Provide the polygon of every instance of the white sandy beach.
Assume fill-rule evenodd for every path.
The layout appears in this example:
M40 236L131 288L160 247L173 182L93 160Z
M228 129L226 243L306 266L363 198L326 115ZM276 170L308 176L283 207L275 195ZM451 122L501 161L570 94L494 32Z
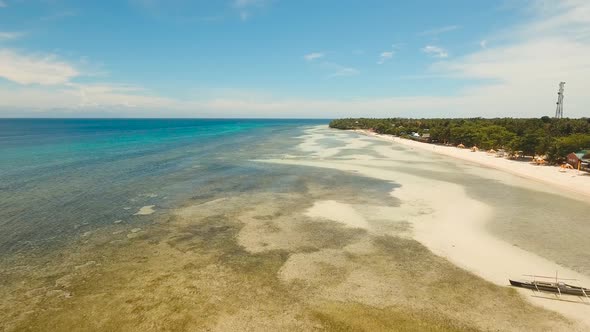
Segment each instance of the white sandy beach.
M524 274L550 275L558 271L560 276L578 279L582 285L590 285L590 277L569 269L549 260L515 246L491 235L484 226L494 217L494 210L484 202L469 197L462 186L450 182L433 180L397 171L393 167L404 165L417 156L382 146L368 147L371 139L386 140L413 148L422 149L480 164L555 186L556 190L567 189L590 200L590 176L577 176L577 170L561 174L556 167L538 167L525 163L513 161L450 147L435 146L396 138L365 133L372 138L362 137L352 138L346 132L317 127L307 131L299 148L309 155L305 157L287 157L263 162L325 168L351 172L364 176L402 185L390 194L401 201L401 206L355 206L334 200L317 202L306 212L309 216L340 222L350 227L366 229L377 234L392 232L380 226L384 220L394 223L404 220L409 221L412 227L411 236L436 254L465 269L497 285L508 286L508 278L518 278ZM520 289L522 295L534 304L560 313L581 324L580 330L590 329L590 303L582 303L582 299L565 296L559 300L554 297L545 298L534 296L532 292ZM327 138L342 140L341 146L324 149L318 141ZM348 155L344 159L336 156L346 149L366 149L367 153ZM431 169L435 166L415 164L417 168Z
M484 151L473 152L469 149L462 149L452 146L448 146L425 143L388 135L382 135L367 131L359 130L358 132L362 134L401 144L410 147L424 150L451 157L460 159L492 168L500 170L543 183L578 194L578 199L583 199L590 202L590 174L584 171L569 169L564 171L556 166L540 166L527 162L512 160L505 158L499 158Z

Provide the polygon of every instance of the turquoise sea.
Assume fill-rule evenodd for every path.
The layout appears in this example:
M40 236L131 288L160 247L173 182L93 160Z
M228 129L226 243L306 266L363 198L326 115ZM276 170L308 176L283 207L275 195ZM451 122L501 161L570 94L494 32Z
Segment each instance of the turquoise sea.
M104 224L111 224L115 221L131 218L142 206L155 205L156 215L177 206L190 197L213 195L212 191L227 190L222 179L237 175L249 175L242 183L225 184L245 188L256 176L257 171L247 160L258 158L275 156L282 152L281 144L288 144L287 139L299 134L302 126L326 124L326 120L157 119L3 119L0 123L0 256L45 251ZM272 140L274 145L264 145Z
M328 120L158 119L0 119L0 331L236 331L250 324L250 330L308 330L322 321L303 300L308 293L281 281L279 271L293 253L315 252L324 248L341 248L365 236L365 231L344 229L332 222L312 220L303 213L318 199L340 199L366 204L395 204L388 195L394 185L382 181L319 168L297 167L260 162L264 160L307 155L297 147L309 128L327 124ZM276 247L269 235L284 237L285 246ZM249 251L247 242L267 248L264 252ZM321 143L327 147L340 144L329 140Z

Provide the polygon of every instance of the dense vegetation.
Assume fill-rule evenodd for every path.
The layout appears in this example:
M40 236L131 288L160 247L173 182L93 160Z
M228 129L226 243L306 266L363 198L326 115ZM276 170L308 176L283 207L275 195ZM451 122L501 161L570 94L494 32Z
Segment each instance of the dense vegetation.
M351 119L339 119L331 121L330 127L341 129L371 129L378 133L410 137L411 133L430 134L430 142L456 145L461 144L470 147L475 145L482 149L505 149L510 152L520 151L523 155L531 156L538 155L547 155L548 160L552 162L558 162L564 159L567 154L590 147L590 118L572 119L556 119L545 116L541 118L528 118L524 119L512 118L505 118L485 119L481 118L459 119L412 119L404 118L370 119L365 118Z

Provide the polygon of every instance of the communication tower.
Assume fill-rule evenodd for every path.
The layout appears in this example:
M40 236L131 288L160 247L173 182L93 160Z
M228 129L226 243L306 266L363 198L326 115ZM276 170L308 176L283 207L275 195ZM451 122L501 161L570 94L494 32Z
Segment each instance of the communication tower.
M564 88L565 82L560 82L559 85L558 97L557 102L557 106L555 116L555 118L563 118L563 100L564 96L563 91L564 93Z

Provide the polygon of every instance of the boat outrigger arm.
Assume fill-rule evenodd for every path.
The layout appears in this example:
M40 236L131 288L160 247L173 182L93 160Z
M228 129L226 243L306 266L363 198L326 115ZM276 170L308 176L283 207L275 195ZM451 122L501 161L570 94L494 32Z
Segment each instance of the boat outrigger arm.
M579 280L575 279L557 278L557 272L555 277L551 277L534 275L523 275L526 277L532 277L533 281L521 281L509 279L511 285L517 287L525 288L542 292L547 292L556 293L560 296L563 294L579 296L584 297L590 301L590 289L579 286L572 285L565 282L570 282L574 281L579 284ZM538 281L537 278L543 279ZM547 280L551 278L551 281Z

